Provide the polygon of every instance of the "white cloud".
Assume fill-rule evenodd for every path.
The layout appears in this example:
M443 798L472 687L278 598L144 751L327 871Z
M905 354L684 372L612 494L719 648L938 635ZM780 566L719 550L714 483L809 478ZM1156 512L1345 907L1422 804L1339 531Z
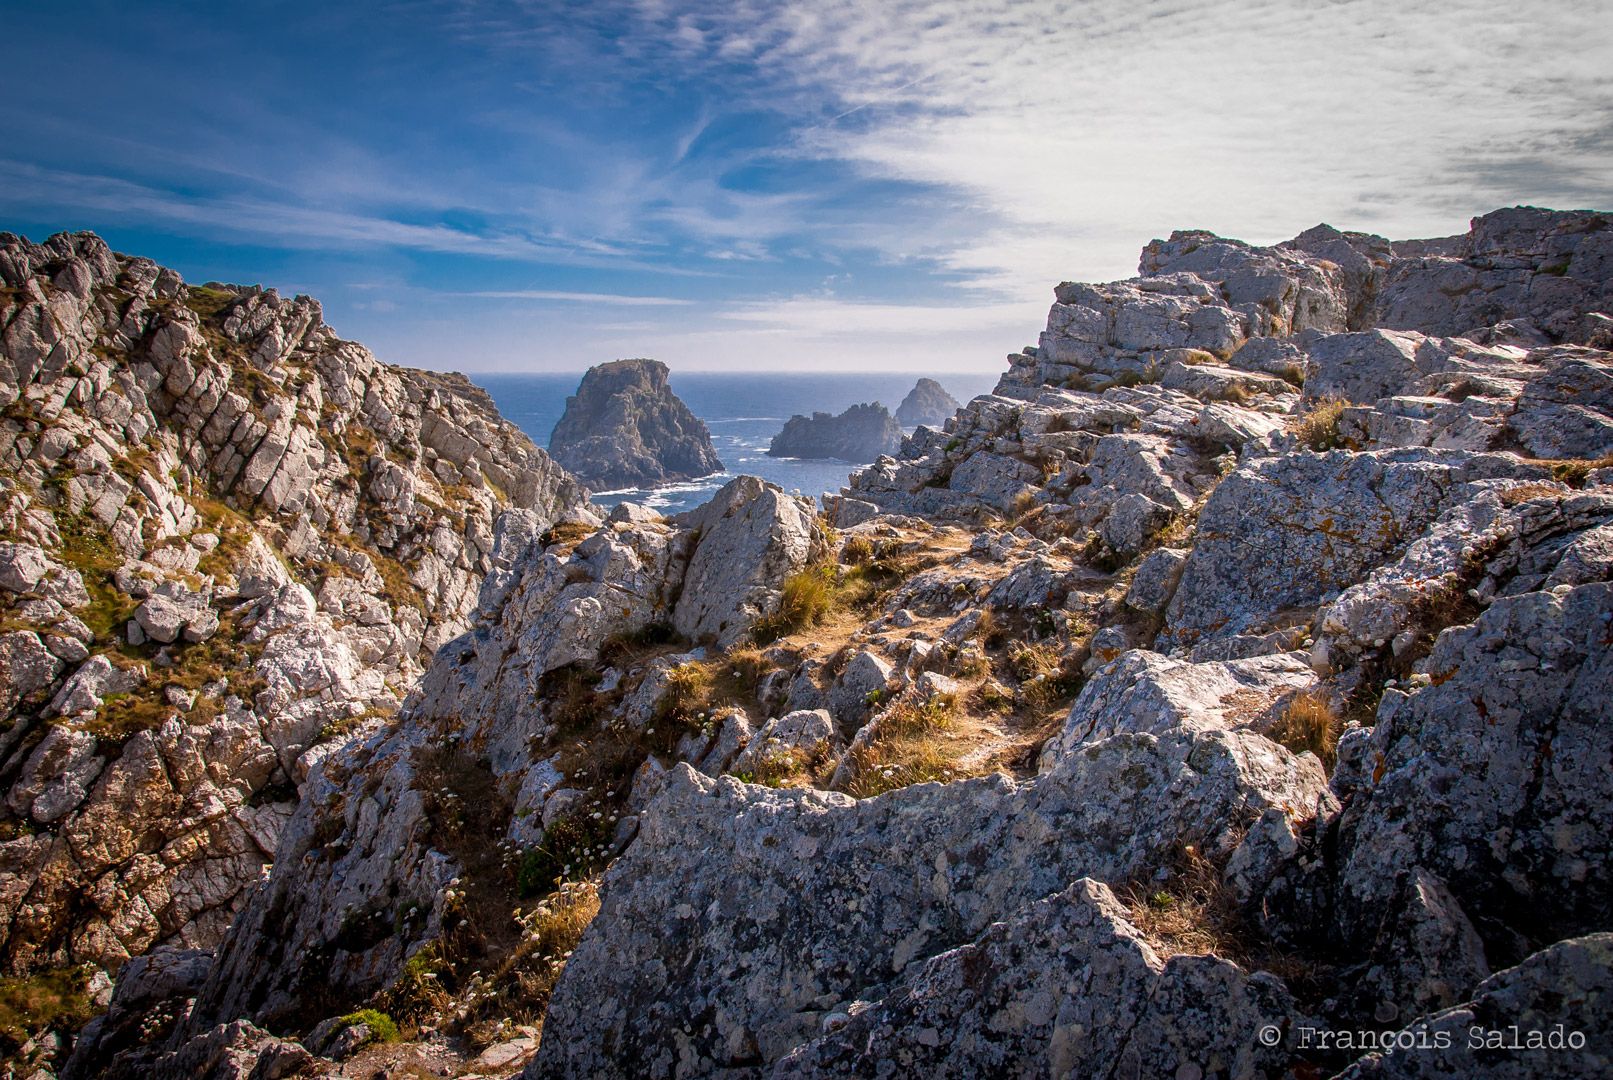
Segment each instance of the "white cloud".
M613 306L686 306L692 304L691 300L656 296L641 296L620 294L542 290L490 290L443 293L439 295L475 298L577 303Z
M820 94L831 121L803 125L798 153L849 161L869 175L938 186L966 199L977 226L945 241L942 260L981 287L1017 295L1063 277L1105 278L1133 272L1141 244L1175 227L1200 226L1266 243L1285 238L1321 220L1403 236L1460 232L1470 215L1523 200L1556 205L1613 204L1613 5L1606 0L1520 4L1499 0L1361 0L1355 3L1297 3L1238 0L1054 3L1031 0L952 0L946 2L831 0L814 4L726 6L704 13L711 37L770 43L759 59L782 85Z

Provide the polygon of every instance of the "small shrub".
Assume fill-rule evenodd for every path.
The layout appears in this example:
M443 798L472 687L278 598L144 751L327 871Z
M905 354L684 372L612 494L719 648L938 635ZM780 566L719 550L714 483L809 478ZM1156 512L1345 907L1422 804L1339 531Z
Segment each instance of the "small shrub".
M675 667L667 673L666 686L657 711L657 722L669 720L690 721L700 713L709 711L713 703L716 682L711 666L696 662L688 662Z
M1604 468L1613 468L1613 455L1607 455L1597 459L1546 459L1535 463L1548 466L1554 479L1571 487L1581 488L1592 471Z
M184 304L203 318L215 316L221 313L236 302L238 298L235 294L226 290L204 286L194 286L187 289Z
M863 565L872 561L875 553L872 541L864 536L854 536L847 539L841 549L840 556L841 562L850 566Z
M1325 695L1314 691L1301 691L1291 698L1272 731L1272 738L1296 754L1307 751L1316 755L1330 772L1336 758L1337 741L1343 724L1338 713Z
M1303 445L1316 452L1324 452L1344 446L1340 428L1340 420L1348 402L1341 398L1329 397L1319 401L1305 413L1291 421L1289 430Z
M1022 518L1036 506L1036 492L1028 489L1020 491L1013 499L1010 508L1010 516L1015 519Z
M558 522L543 534L541 542L545 548L558 546L569 550L574 548L596 531L595 527L579 522Z
M394 1019L386 1013L372 1008L366 1008L342 1016L338 1022L345 1028L358 1024L363 1024L371 1031L372 1041L388 1043L399 1042L402 1036Z

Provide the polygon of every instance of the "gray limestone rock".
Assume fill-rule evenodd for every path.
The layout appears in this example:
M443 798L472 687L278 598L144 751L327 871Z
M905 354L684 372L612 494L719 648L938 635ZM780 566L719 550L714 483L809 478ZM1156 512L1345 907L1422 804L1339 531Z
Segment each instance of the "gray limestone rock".
M1229 1075L1248 1076L1274 1073L1287 1063L1286 1050L1263 1047L1256 1034L1263 1025L1291 1023L1297 1012L1280 982L1269 975L1248 976L1234 964L1210 956L1162 959L1146 942L1108 888L1085 877L1058 894L1035 903L987 930L978 940L911 966L884 999L856 1012L847 1022L778 1061L770 1075L784 1077L1135 1076Z
M1474 494L1476 481L1504 477L1539 479L1545 473L1508 455L1426 450L1291 455L1264 459L1241 466L1217 487L1199 517L1197 539L1167 612L1167 629L1161 640L1169 647L1195 644L1205 639L1270 629L1272 620L1293 609L1314 609L1402 551L1441 514Z
M1458 1076L1484 1080L1531 1080L1538 1077L1576 1078L1607 1075L1613 1068L1613 1056L1604 1034L1613 1027L1613 934L1601 933L1558 942L1480 983L1466 1002L1421 1018L1397 1032L1394 1050L1369 1053L1338 1075L1340 1080L1427 1080Z
M630 1075L648 1068L668 1075L703 1075L722 1067L753 1071L816 1036L822 1017L931 957L973 940L990 925L1085 876L1118 882L1150 867L1177 843L1194 842L1214 851L1268 806L1312 806L1323 789L1322 775L1258 736L1217 732L1198 736L1121 735L1068 754L1036 780L1019 785L1002 777L908 788L865 802L827 793L782 791L702 778L682 765L671 773L659 798L641 815L639 838L606 876L602 907L563 975L550 1007L542 1047L527 1076Z

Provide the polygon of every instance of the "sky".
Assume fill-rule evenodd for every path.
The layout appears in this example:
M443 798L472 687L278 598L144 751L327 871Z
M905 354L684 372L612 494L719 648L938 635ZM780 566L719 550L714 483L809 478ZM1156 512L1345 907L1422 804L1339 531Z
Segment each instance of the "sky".
M320 298L330 325L392 363L468 371L574 371L621 356L655 356L678 370L993 371L1041 330L1056 282L1132 276L1141 246L1178 228L1205 228L1258 243L1279 242L1319 222L1401 238L1457 234L1475 214L1514 204L1613 210L1613 0L1092 0L793 0L789 2L410 0L388 4L58 3L6 3L6 104L0 111L0 228L40 239L62 229L96 229L118 250L152 257L195 281L257 283Z

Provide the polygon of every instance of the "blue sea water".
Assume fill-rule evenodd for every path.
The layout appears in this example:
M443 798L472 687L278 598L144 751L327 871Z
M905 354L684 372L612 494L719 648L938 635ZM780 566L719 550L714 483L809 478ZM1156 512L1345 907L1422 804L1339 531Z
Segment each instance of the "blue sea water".
M671 388L709 428L715 448L726 469L723 474L660 488L594 493L594 502L607 508L625 500L644 503L663 513L676 513L700 505L733 476L750 473L781 486L784 490L814 497L838 492L859 463L767 457L767 445L792 415L823 411L837 413L854 404L879 400L893 411L919 377L911 373L681 373L670 373ZM502 414L544 448L570 394L575 393L581 374L478 374L470 377L490 393ZM993 389L997 371L934 376L960 403Z

